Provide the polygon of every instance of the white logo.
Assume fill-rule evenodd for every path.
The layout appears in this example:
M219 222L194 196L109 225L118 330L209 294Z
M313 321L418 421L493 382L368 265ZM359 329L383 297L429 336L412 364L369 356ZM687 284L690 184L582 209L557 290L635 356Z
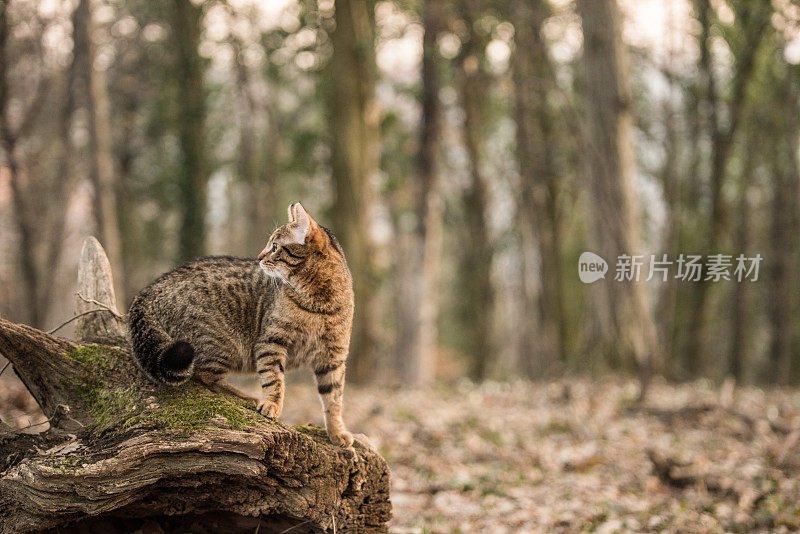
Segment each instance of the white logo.
M589 284L606 277L605 276L608 270L608 264L603 258L598 255L591 252L583 252L579 258L578 272L580 280L584 283Z
M705 256L680 253L677 260L670 260L668 254L662 254L660 261L655 254L649 255L649 271L645 255L634 255L622 254L617 257L614 280L618 282L638 282L643 278L648 282L655 278L663 282L671 278L686 282L710 281L715 282L724 281L758 281L760 264L764 258L759 253L754 256L715 254ZM602 257L591 252L583 252L579 258L578 275L583 283L589 284L605 277L608 270L608 264ZM673 277L672 268L674 264L677 268L677 273ZM642 274L644 266L646 279Z

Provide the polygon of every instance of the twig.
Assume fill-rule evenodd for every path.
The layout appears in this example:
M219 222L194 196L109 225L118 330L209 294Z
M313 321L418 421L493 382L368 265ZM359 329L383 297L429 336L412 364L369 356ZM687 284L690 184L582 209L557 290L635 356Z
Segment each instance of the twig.
M111 307L104 303L100 302L95 299L87 298L80 294L81 293L76 293L76 295L85 302L97 305L111 313L116 318L121 321L124 321L124 316L119 314L115 309Z
M314 520L306 520L280 532L280 533L277 534L285 534L295 529L296 528L312 522Z
M16 430L24 430L32 427L39 426L47 422L51 423L51 427L58 427L62 420L67 420L71 421L84 428L84 425L69 415L70 411L69 407L67 405L59 404L51 417L42 422L34 424L30 424ZM32 414L25 414L25 416L29 421Z
M73 321L81 317L92 313L101 312L107 312L110 310L102 309L96 309L83 312L72 317L58 326L51 330L46 333L52 334Z
M48 334L52 334L78 318L93 313L105 311L113 315L118 321L125 322L125 316L120 314L114 309L106 304L100 302L95 299L86 298L81 293L75 293L79 298L85 302L100 306L100 309L96 309L83 312L72 317L53 329L47 332Z

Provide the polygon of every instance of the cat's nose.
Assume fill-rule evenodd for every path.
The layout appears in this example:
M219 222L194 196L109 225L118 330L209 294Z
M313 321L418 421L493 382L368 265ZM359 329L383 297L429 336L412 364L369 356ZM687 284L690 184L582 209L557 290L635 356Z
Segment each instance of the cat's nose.
M265 247L265 249L261 251L258 257L259 262L260 261L264 259L264 257L266 257L268 253L267 249Z

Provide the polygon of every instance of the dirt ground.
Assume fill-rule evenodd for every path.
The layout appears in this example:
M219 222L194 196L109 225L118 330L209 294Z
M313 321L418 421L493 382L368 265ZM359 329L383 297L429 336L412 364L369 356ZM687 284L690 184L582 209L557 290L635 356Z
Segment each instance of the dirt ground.
M391 465L394 515L390 530L397 533L504 532L790 532L800 529L800 390L766 391L755 388L712 387L707 381L681 385L655 384L646 407L635 406L636 386L631 382L609 378L598 381L566 380L548 383L488 383L478 386L467 383L421 390L347 387L345 418L354 432L366 434ZM292 424L322 423L321 408L309 375L290 376L283 421ZM17 427L41 421L34 404L19 383L6 377L0 381L0 418Z

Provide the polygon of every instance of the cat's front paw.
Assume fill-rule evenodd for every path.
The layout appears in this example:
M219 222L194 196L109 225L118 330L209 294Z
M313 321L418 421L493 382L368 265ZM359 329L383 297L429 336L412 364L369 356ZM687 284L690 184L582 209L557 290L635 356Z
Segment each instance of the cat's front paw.
M267 417L274 418L278 418L280 415L282 410L282 406L272 401L265 401L258 404L257 410L263 415Z
M329 433L329 437L332 443L338 446L347 448L351 448L354 440L353 436L349 431L343 430L337 433Z

